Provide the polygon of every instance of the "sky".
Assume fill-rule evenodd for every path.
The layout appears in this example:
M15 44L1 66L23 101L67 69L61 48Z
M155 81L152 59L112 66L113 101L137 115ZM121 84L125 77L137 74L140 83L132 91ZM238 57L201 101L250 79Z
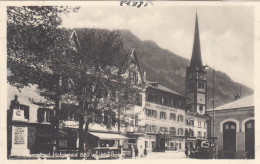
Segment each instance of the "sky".
M249 6L185 6L161 5L154 2L153 5L138 8L130 6L105 6L99 5L81 6L79 13L71 13L67 16L64 16L63 27L70 28L82 27L89 28L101 28L113 30L116 29L129 29L135 35L142 40L152 40L158 44L161 48L167 49L184 58L191 59L193 43L195 20L196 8L198 15L200 36L201 50L203 64L225 73L231 77L234 81L239 82L253 89L254 89L254 8Z

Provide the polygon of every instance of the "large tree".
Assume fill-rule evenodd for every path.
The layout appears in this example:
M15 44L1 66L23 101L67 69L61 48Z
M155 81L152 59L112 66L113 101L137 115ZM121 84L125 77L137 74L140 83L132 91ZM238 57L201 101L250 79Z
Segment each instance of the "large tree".
M65 53L70 50L70 45L68 31L59 28L62 22L62 16L74 11L75 12L80 8L76 7L50 6L22 6L18 7L14 6L9 6L7 9L7 67L11 73L8 77L8 81L10 84L19 88L30 85L37 85L39 93L46 98L47 102L35 102L32 98L33 103L36 103L40 105L55 104L56 115L57 117L60 107L61 96L67 92L60 87L61 77L67 74L64 65L66 61ZM59 119L56 117L54 123L58 133L58 125Z
M122 37L118 31L114 31L91 29L76 29L72 35L72 39L75 46L75 50L74 53L67 54L71 62L69 66L71 69L70 77L68 77L70 83L70 87L79 105L79 111L78 109L79 119L79 152L83 152L84 139L90 123L101 123L101 119L105 121L103 123L109 128L117 123L120 127L120 115L121 111L130 109L135 105L136 99L140 91L139 87L135 85L134 79L135 71L135 61L132 53L124 49ZM82 131L85 125L85 132ZM115 116L117 112L119 117Z

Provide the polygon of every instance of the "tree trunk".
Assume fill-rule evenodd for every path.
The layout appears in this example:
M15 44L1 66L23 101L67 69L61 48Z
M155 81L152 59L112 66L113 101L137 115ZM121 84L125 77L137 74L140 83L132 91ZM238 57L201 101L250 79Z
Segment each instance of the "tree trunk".
M79 118L79 146L78 153L78 157L80 157L80 154L84 152L84 136L85 136L83 131L84 119L82 115L80 115Z
M88 134L87 133L89 129L89 120L87 120L86 123L85 127L85 131L84 134ZM87 138L86 137L84 138L85 144L85 148L87 151L87 143L86 145L87 141L86 142Z
M121 124L120 120L121 122L120 116L121 112L119 108L118 111L118 133L120 134L121 133L120 128Z

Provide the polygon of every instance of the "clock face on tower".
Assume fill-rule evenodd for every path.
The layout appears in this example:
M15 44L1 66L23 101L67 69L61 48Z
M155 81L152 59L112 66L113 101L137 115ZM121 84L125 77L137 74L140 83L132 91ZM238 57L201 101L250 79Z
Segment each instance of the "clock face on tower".
M205 78L204 77L204 74L203 73L199 73L199 76L197 76L201 79Z

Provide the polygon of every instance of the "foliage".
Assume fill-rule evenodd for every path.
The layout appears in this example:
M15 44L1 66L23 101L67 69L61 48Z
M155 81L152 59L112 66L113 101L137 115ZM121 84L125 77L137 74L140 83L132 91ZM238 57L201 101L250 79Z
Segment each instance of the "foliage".
M59 81L59 76L57 76L65 73L62 65L66 59L63 54L69 49L68 32L57 27L62 23L62 14L67 14L72 11L76 12L79 8L51 6L24 6L18 7L8 6L7 11L8 18L7 25L7 65L12 75L8 77L8 82L13 85L19 88L31 84L36 84L40 86L39 91L47 98L51 100L55 99L57 84Z
M91 29L75 29L76 32L72 32L72 44L75 45L75 51L67 54L66 56L69 62L68 66L70 70L69 76L67 78L69 89L76 98L75 98L79 105L79 119L80 145L82 145L84 136L82 132L83 125L85 125L85 131L88 131L88 127L89 123L100 123L100 119L105 118L103 123L109 128L119 121L116 116L122 110L130 109L136 103L136 96L139 92L138 86L136 88L134 82L129 74L135 71L136 68L133 57L124 48L122 39L118 31L114 31Z

